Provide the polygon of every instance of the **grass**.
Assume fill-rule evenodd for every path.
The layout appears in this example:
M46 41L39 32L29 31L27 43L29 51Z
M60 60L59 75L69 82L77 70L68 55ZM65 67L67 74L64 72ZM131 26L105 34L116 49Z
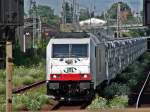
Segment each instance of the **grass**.
M24 85L27 85L32 83L36 81L43 80L45 79L45 74L46 74L45 70L45 66L41 64L38 65L30 67L18 66L20 67L15 66L14 68L13 79L13 86L16 87ZM5 70L0 70L0 88L2 88L4 87L6 75ZM1 89L0 90L0 95L1 93Z
M19 67L15 67L14 72L13 83L15 87L17 87L23 85L27 85L32 83L36 81L43 80L45 79L45 73L46 75L45 70L45 66L43 65L36 65L38 66L33 66L28 68L23 66Z
M40 110L42 106L49 103L50 99L45 95L46 91L46 88L44 87L39 88L38 90L34 91L30 91L24 94L19 95L15 95L13 98L13 110L16 111L22 110L25 109L29 111L36 111Z
M29 67L23 66L14 66L13 80L12 81L13 83L13 87L19 87L21 86L30 84L36 81L43 80L45 79L45 65L41 63L37 64L39 65L33 65ZM33 92L26 93L28 94L20 95L14 95L13 98L13 109L14 111L18 111L18 110L23 108L27 108L27 110L32 110L34 111L40 109L42 105L46 103L48 99L45 95L46 93L46 91L41 89L37 91L32 93ZM5 70L0 70L0 112L4 112L5 110L5 90L6 90L5 86L5 82L6 74ZM45 88L46 90L46 87L42 87Z
M101 97L97 95L96 96L94 100L93 100L91 104L86 108L91 110L92 109L100 109L98 108L103 109L108 107L107 103L108 103L107 99Z
M118 108L118 109L127 107L128 105L128 96L126 95L122 95L120 96L116 96L112 99L110 100L108 105L109 105L110 108Z
M4 83L0 82L0 95L5 94L6 88Z
M0 95L0 112L5 112L5 97L6 99L5 95Z
M41 109L43 105L48 104L53 100L51 100L45 95L46 93L46 87L41 86L41 87L35 90L31 90L26 93L22 94L13 95L13 112L16 112L24 110L29 111L37 111ZM6 107L5 99L6 99L5 95L0 95L0 112L5 112L5 105Z

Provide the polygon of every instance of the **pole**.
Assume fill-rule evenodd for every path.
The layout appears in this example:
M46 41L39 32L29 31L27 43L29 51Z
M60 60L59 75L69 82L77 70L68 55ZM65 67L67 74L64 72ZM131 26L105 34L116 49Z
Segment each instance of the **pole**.
M13 68L12 53L12 42L11 41L7 41L6 44L6 112L12 112L12 80Z
M33 49L35 48L35 37L36 37L36 15L35 15L35 12L33 11L33 40L32 39L33 43L32 44L33 44ZM35 7L34 7L35 8ZM34 9L33 10L34 10Z
M118 3L117 12L117 38L121 37L120 36L120 3Z
M42 27L41 23L42 25L40 15L38 21L39 19L39 23L38 28L39 26L38 30L39 28L38 33L38 43L41 39L41 35Z
M23 50L25 54L26 51L26 35L24 33L23 40Z

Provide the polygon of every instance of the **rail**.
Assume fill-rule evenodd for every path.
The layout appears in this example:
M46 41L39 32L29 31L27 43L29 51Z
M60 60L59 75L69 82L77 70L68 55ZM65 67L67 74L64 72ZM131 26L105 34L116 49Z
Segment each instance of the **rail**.
M149 72L145 81L139 94L137 100L136 104L136 108L137 110L139 106L139 102L142 94L147 83L150 76L150 72Z
M45 80L41 81L39 81L29 85L26 85L26 86L15 89L13 89L13 94L17 94L18 93L23 92L34 87L36 87L40 85L45 83Z

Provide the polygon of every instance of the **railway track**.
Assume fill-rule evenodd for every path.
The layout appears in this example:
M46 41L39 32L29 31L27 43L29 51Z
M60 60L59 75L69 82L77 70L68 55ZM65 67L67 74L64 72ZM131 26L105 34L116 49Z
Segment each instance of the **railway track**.
M21 87L13 89L13 94L15 94L19 93L24 92L32 88L38 87L39 86L45 83L45 80L41 80L43 81L38 81L29 85L28 85Z
M132 101L129 101L133 103L129 104L132 106L130 107L136 107L136 109L140 107L140 108L149 107L150 107L150 99L149 101L150 95L150 71L146 74L148 74L145 80L145 82L144 80L141 84L140 82L138 86L137 84L137 90L131 93L130 100Z

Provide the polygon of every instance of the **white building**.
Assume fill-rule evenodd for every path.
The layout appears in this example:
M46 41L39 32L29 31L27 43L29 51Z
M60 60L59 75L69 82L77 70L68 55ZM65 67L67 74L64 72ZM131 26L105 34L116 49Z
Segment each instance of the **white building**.
M88 26L91 27L89 26L94 27L99 27L105 25L107 22L103 20L95 18L91 18L83 21L80 21L79 25L80 23L80 27L86 27Z

